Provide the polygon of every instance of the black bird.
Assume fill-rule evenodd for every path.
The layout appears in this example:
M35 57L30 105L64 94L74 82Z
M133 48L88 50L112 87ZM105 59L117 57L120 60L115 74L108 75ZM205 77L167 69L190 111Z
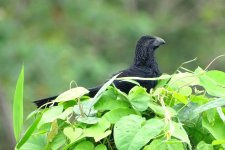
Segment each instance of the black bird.
M118 73L120 73L118 77L137 77L148 78L159 77L161 74L158 68L158 64L157 63L154 55L156 50L160 45L165 44L164 40L158 37L150 36L142 36L138 41L136 45L134 61L132 65L127 69L123 70ZM133 88L136 84L129 82L125 81L121 81L115 80L113 83L117 88L126 93L128 93L132 87ZM157 81L142 80L136 80L141 86L145 87L148 91L152 88L154 88L157 83ZM56 99L57 95L52 97L46 98L39 100L33 102L39 107L55 99ZM101 84L100 86L88 89L90 90L89 94L87 94L91 97L94 97L95 95L101 87Z

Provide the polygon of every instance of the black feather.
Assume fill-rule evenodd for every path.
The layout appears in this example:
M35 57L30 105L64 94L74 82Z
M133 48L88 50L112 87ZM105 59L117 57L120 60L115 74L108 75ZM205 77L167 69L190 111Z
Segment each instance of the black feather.
M134 63L127 69L121 71L118 73L122 73L117 77L137 77L148 78L159 77L161 74L158 68L158 64L157 63L154 55L155 51L160 45L165 44L164 40L158 37L148 36L143 36L138 40L135 51ZM132 88L136 85L132 83L125 81L121 81L115 80L113 83L117 88L126 93L128 93L130 90ZM152 88L154 88L157 83L156 81L142 80L136 80L141 86L145 87L148 91ZM52 97L46 98L39 100L33 102L39 107L55 99L58 96L54 96ZM99 86L94 88L90 88L89 91L89 96L92 97L96 94L101 87L101 85Z

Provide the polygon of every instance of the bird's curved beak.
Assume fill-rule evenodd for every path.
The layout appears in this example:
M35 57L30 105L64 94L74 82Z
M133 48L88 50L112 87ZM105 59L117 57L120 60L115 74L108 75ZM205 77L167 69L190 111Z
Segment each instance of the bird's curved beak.
M164 39L163 41L163 39L159 37L155 37L155 39L153 43L153 44L155 47L159 47L161 45L166 43Z

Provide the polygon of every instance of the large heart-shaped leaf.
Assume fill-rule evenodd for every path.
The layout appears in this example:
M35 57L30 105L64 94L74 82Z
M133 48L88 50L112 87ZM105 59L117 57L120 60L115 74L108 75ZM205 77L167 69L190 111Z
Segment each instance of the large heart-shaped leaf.
M136 150L140 149L152 139L154 138L161 133L164 127L164 121L160 119L154 118L147 121L143 118L140 116L134 115L130 115L120 119L115 125L114 130L114 138L117 149L122 150Z

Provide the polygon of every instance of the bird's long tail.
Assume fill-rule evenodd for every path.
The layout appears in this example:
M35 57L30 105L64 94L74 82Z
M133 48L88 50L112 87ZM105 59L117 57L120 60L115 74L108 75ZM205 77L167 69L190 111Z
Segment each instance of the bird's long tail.
M48 103L56 99L57 97L58 96L54 96L50 97L38 100L37 100L32 103L35 103L38 108L44 105L44 104L47 104L46 106L44 107L48 107L52 104L48 104L46 103Z
M48 107L53 104L49 103L50 102L56 99L58 96L53 96L51 97L50 97L34 101L33 102L39 109L42 105L44 107L42 108ZM96 96L95 95L101 87L102 86L97 86L99 87L96 87L88 89L89 91L88 96L92 97ZM54 103L54 106L58 104L56 103ZM47 105L44 105L45 104Z

